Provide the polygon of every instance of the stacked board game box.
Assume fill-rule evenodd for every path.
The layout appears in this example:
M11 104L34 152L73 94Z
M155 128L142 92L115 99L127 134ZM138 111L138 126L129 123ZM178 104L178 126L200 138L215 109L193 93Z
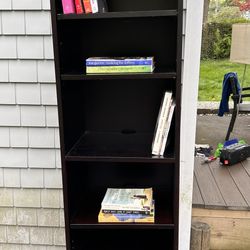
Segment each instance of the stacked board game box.
M100 212L98 216L98 222L127 223L154 223L154 217L155 209L153 197L153 192L152 188L138 189L132 188L134 189L128 189L108 188L101 204L101 208Z
M86 60L86 73L89 74L101 74L128 73L152 73L154 69L154 58L152 57L133 57L135 58L123 57L92 57L87 59Z

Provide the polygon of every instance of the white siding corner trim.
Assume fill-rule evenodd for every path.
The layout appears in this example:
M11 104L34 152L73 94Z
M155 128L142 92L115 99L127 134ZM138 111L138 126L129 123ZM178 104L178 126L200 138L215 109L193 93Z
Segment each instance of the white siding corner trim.
M202 27L203 5L203 1L199 0L200 1L186 1L186 13L185 32L184 55L183 73L182 100L181 123L181 137L180 160L180 207L179 228L180 232L179 239L179 246L180 250L189 250L190 248L191 211L192 207L193 172L194 162L194 153L195 137L196 123L197 101L198 92L199 72L200 58L201 36Z

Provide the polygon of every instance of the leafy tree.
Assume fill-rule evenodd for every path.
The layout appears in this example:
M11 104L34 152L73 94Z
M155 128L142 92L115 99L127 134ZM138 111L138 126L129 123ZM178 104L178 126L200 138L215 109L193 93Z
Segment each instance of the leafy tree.
M236 6L235 0L225 0L223 4L223 6Z
M243 11L249 11L250 9L250 0L234 0L235 3L238 7L239 5L240 10Z
M241 17L241 13L239 9L239 7L233 6L230 6L226 7L222 7L219 11L214 13L210 12L209 15L208 21L211 22L222 23L226 23L231 22L236 19L240 19Z
M204 0L204 4L203 15L203 24L207 23L208 18L208 14L209 10L210 0Z

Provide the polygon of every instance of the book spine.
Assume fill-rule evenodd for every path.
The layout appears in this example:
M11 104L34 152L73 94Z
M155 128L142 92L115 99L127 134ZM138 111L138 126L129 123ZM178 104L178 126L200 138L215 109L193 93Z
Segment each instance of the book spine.
M100 13L104 13L108 11L107 3L106 0L98 0L98 9Z
M160 155L163 155L165 150L167 140L171 124L172 119L174 112L175 106L175 102L173 102L170 108L167 121L165 126L163 130L163 135L161 148L160 153Z
M147 207L143 207L143 205L141 204L134 204L128 205L118 204L120 205L114 204L103 204L102 202L101 206L102 210L117 210L134 211L150 211L151 207L145 206ZM152 202L151 203L152 205Z
M83 0L84 10L85 8L85 13L92 13L92 10L90 0Z
M63 12L64 14L68 14L75 13L75 9L74 0L62 0Z
M96 66L86 67L86 71L87 75L89 72L90 74L97 73L149 73L153 72L153 68L152 66L144 65L140 65L138 66Z
M171 98L172 94L171 92L165 92L163 99L158 116L157 120L155 133L152 145L152 154L155 155L160 155L160 153L162 142L162 138L164 125L167 119L167 115L170 107Z
M86 62L86 66L131 66L136 65L134 66L141 65L153 65L153 61L151 60L87 60Z
M76 13L79 14L85 13L84 12L84 10L82 0L75 0Z
M105 214L100 212L98 216L98 222L103 223L110 223L108 222L115 223L117 222L122 223L154 223L154 215L141 215L123 214Z
M92 13L98 13L98 4L97 0L90 0L91 7L92 11Z
M146 211L130 210L122 210L106 209L102 209L102 212L106 214L139 214L146 215L150 215L151 211Z

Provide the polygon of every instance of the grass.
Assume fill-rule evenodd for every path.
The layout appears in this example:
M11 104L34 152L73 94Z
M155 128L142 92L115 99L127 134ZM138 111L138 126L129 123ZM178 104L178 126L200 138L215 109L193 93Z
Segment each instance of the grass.
M225 74L229 72L237 72L240 83L241 82L244 70L244 64L233 63L228 60L202 60L201 63L200 70L199 93L199 101L220 101L221 97L222 89L222 85L223 79ZM248 66L245 77L244 86L250 85L250 66Z

